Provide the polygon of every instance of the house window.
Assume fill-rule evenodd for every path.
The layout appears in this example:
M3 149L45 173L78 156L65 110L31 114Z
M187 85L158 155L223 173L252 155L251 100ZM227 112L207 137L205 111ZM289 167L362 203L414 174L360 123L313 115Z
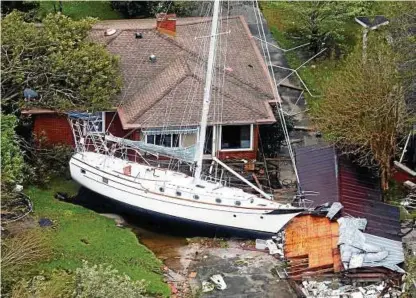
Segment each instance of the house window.
M160 134L156 135L146 135L146 142L147 144L151 144L168 147L180 147L180 134Z
M236 125L231 126L221 126L221 150L252 150L253 129L252 125L242 125L240 126Z
M92 113L90 117L87 121L87 126L86 124L87 130L87 132L97 133L101 133L105 132L105 112L95 112L97 113Z

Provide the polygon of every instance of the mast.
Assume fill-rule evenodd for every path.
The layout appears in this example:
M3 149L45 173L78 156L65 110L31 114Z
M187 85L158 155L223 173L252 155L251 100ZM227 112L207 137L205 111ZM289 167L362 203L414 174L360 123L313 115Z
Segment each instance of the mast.
M213 15L211 31L209 53L207 65L207 69L205 83L204 92L202 113L201 117L199 137L198 141L198 145L195 158L196 160L195 178L198 179L200 178L202 170L203 158L203 153L206 135L207 121L211 97L212 78L213 70L215 59L215 54L217 38L217 30L218 26L219 10L220 0L215 0L214 3Z

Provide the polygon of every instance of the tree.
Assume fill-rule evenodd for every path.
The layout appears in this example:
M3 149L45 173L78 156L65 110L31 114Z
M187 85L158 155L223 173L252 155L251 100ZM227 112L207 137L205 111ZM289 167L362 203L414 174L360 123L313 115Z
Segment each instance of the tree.
M292 38L299 40L303 43L310 43L308 47L313 54L316 54L324 48L329 48L328 54L332 50L341 50L345 49L347 36L346 26L348 22L353 22L353 17L367 14L375 3L363 1L348 2L328 1L295 1L284 4L284 9L288 10L287 15L290 15L293 20L293 26L287 30ZM275 4L280 6L280 3Z
M24 161L22 151L20 150L18 138L15 132L15 128L17 124L17 118L13 115L3 115L2 113L1 118L1 183L3 195L4 197L4 192L9 192L17 183L21 183L23 178Z
M60 110L71 109L102 109L110 107L110 99L121 89L121 79L118 64L118 59L110 54L103 45L93 43L87 37L94 20L90 18L78 21L74 21L61 14L49 14L43 21L42 26L25 22L22 13L14 11L5 17L1 22L2 27L1 62L1 85L2 107L4 112L9 113L15 112L20 106L33 107L41 107ZM28 101L24 101L23 91L27 88L36 91L38 96Z
M399 57L386 42L384 38L374 37L368 44L366 61L362 60L362 53L359 47L346 59L344 65L333 76L330 81L323 88L323 97L313 115L319 129L325 133L327 138L338 146L343 153L353 155L361 165L372 167L376 166L379 170L383 189L388 189L388 181L391 174L391 164L397 150L397 141L410 119L406 109L402 81L398 68Z
M191 1L111 1L111 5L113 9L118 11L126 17L128 18L143 17L154 17L157 12L162 12L175 13L179 16L190 16L197 6L197 2Z
M267 157L275 157L280 150L283 142L285 138L281 123L279 119L279 115L278 115L276 108L274 113L277 120L275 123L268 125L261 125L259 131L261 144L261 148L266 158ZM285 117L286 125L287 123L287 128L289 133L292 131L294 126L292 117Z
M1 13L5 15L11 13L14 9L24 12L29 12L33 10L35 10L39 8L39 2L35 1L2 1L1 4Z

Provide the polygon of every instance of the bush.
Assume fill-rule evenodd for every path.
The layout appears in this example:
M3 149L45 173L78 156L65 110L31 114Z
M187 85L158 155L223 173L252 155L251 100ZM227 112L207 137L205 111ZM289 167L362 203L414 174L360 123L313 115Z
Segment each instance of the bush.
M73 147L66 145L52 145L48 143L47 138L43 136L38 136L32 144L27 145L28 156L27 154L28 162L28 182L39 186L46 187L51 180L56 177L69 177L69 161L73 153Z
M19 139L16 134L15 130L17 123L17 118L13 115L3 115L2 113L1 118L1 182L2 194L7 193L11 191L17 183L21 183L23 179L23 175L24 161L22 152L19 146Z
M76 287L74 297L79 298L86 298L90 297L101 298L113 297L134 298L141 298L145 292L146 284L144 280L138 281L133 281L126 275L122 275L118 274L118 271L109 266L98 265L90 266L85 260L82 267L76 270Z
M29 298L38 297L45 298L72 297L74 286L73 276L63 271L56 271L49 277L47 277L40 275L35 276L27 281L28 280L22 280L16 283L13 288L11 294L11 298Z
M26 270L22 270L40 261L46 259L50 254L50 249L44 237L40 231L31 229L32 230L21 232L13 236L9 236L2 240L1 247L1 269L2 273L1 277L2 287L1 286L2 297L10 292L12 287L27 274Z

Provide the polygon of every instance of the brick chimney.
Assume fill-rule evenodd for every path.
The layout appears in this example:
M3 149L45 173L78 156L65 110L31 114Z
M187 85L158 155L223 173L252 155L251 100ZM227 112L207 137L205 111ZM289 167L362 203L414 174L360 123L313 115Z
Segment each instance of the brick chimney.
M176 14L172 14L160 13L156 15L157 25L157 27L156 27L159 32L164 33L168 35L175 36L176 34Z

